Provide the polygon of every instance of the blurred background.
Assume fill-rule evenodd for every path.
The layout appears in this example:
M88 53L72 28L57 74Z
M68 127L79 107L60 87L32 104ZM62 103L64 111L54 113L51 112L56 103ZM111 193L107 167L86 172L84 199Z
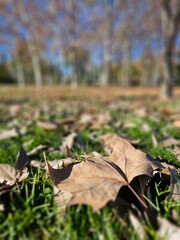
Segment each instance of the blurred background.
M50 85L57 84L68 85L75 87L81 85L90 85L107 86L111 85L130 86L158 86L164 83L166 95L171 95L171 89L173 84L180 84L180 38L178 30L180 19L180 0L174 0L63 0L0 0L0 84L16 84L20 87L31 84L37 86Z

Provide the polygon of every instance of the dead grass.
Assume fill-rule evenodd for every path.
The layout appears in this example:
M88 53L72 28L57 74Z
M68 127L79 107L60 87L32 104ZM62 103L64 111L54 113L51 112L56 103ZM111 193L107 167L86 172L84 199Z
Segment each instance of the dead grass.
M67 97L90 98L98 97L102 99L110 99L116 97L154 97L158 98L160 94L160 88L156 87L90 87L82 86L77 88L73 88L64 86L47 86L39 88L31 87L33 86L28 86L24 88L19 88L15 86L1 86L0 89L0 95L1 99L6 99L13 95L14 98L20 98L25 96L29 97L38 98L63 98ZM174 90L174 98L176 98L180 97L180 87L176 87Z

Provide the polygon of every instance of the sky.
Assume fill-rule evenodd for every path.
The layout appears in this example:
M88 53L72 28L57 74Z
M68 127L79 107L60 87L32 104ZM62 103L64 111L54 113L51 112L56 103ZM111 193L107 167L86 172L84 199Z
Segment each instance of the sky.
M71 74L72 70L72 68L64 64L62 58L62 52L60 48L55 54L51 49L51 37L47 45L49 45L45 53L41 55L44 56L42 57L51 63L60 64L60 68L63 72L67 74ZM15 45L16 41L12 37L6 36L1 34L0 39L0 60L5 59L9 62L12 58L13 52L13 48ZM89 47L90 51L90 62L94 65L98 66L102 64L103 58L103 42L99 44L96 44L98 45L93 44L93 47ZM146 46L142 39L138 41L133 43L133 46L131 54L132 59L136 60L140 58ZM82 13L79 18L82 25L86 26L86 22L87 22L92 13L91 12L88 8L84 8L82 4ZM28 34L25 28L19 27L18 31L24 39L28 38ZM152 41L151 44L153 51L158 51L160 47L161 49L161 44L156 41ZM6 21L0 14L0 28L2 28L6 27ZM44 22L42 27L47 26L48 29L48 22ZM99 14L102 14L101 9L97 9L97 13L99 10ZM180 36L177 41L178 45L180 45ZM41 3L42 6L42 0L37 0L37 2ZM55 28L58 29L58 24L56 24ZM113 60L116 56L116 52L115 51L114 56ZM58 20L61 16L59 15L56 20ZM6 44L3 40L8 40ZM120 54L118 53L118 58ZM117 28L117 24L116 22L116 26ZM98 30L101 31L101 29Z

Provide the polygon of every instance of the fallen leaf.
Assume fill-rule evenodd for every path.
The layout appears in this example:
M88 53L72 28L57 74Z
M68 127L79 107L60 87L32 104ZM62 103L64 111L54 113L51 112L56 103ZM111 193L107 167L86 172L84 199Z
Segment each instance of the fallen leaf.
M151 130L150 126L146 123L143 123L141 127L141 129L145 132L150 132Z
M52 168L57 169L61 169L59 168L70 166L76 163L78 161L73 160L75 159L69 158L65 158L67 159L62 159L58 160L48 161L48 163ZM48 170L47 165L46 165L45 169Z
M47 146L45 145L40 145L36 147L26 154L30 157L30 156L34 156L43 151L47 149Z
M105 151L109 154L113 151L114 146L118 140L119 138L117 135L113 134L106 134L102 136L101 137L104 142L104 147Z
M10 106L9 107L9 112L11 117L16 117L18 113L22 110L22 106L19 104L14 104Z
M11 129L3 130L0 131L0 140L3 140L11 138L17 137L18 134L15 128Z
M110 115L106 113L101 114L97 115L91 123L93 129L97 129L101 128L104 124L108 123L111 119Z
M177 226L173 224L166 219L162 218L157 219L159 220L160 227L158 231L157 232L157 236L162 239L171 240L179 240L180 233L180 229L179 226Z
M54 185L54 190L55 202L56 206L58 206L60 210L60 213L63 214L64 214L67 204L68 204L72 197L72 194L70 192L62 190L60 190L55 186Z
M67 145L69 149L71 149L74 143L75 137L78 135L74 132L73 132L67 136L64 138L63 137L62 146L61 144L60 149L61 153L65 152L66 154L67 150Z
M133 213L131 210L129 214L129 219L132 225L138 236L138 239L141 240L147 239L145 237L146 235L144 227L142 223L142 220L141 220L134 214Z
M31 160L31 166L37 168L44 169L46 165L46 163L44 162L42 162L38 160Z
M129 180L131 181L135 176L139 175L143 175L143 171L146 176L152 176L152 168L155 169L159 167L159 166L155 160L151 157L151 161L147 154L133 147L127 140L120 137L114 134L107 134L103 136L103 137L105 148L108 147L111 151L111 153L109 157L111 161L120 167L125 174L127 175Z
M11 166L8 164L0 164L0 184L5 185L11 186L15 184L17 182L19 182L27 178L28 174L29 174L27 168L26 168L21 171L20 171L12 166Z
M0 211L4 211L5 210L4 205L0 203Z
M174 139L176 138L170 137L169 136L165 138L161 141L161 145L164 147L168 147L173 145L178 146L180 146L180 140Z
M172 125L175 127L180 128L180 120L175 120Z
M7 186L13 186L15 183L20 182L25 179L26 179L29 174L28 169L24 166L27 166L28 163L29 165L29 161L27 157L26 153L23 148L21 148L18 154L16 162L14 167L8 164L0 164L0 184L2 185L2 189L3 188Z
M85 113L81 115L79 122L82 124L90 124L94 119L94 115L86 113Z
M18 170L14 168L14 167L7 164L0 164L0 184L6 185L10 185L8 186L14 185L20 175Z
M153 133L151 135L152 143L155 148L158 147L158 143L157 139Z
M57 128L57 124L49 121L37 121L37 126L38 126L46 130L56 130Z
M99 158L88 157L82 162L78 164L73 166L69 166L58 170L53 168L48 164L49 171L50 177L55 181L55 186L62 190L70 192L73 195L68 205L79 204L87 204L92 206L95 212L96 211L101 208L112 199L113 202L116 198L119 191L122 186L128 186L133 193L145 208L145 205L142 200L131 187L130 183L135 177L144 175L147 179L147 176L152 177L153 169L153 165L147 158L145 153L135 149L129 142L119 137L113 136L113 140L117 137L115 145L114 145L112 154L107 158Z
M20 182L24 180L28 177L29 173L28 169L26 168L24 168L20 173L17 179L17 182Z
M172 150L171 151L180 163L180 147L176 147Z
M17 158L15 164L15 168L19 170L20 171L22 171L26 166L30 164L30 161L25 150L21 147L17 156Z
M48 164L55 169L59 169L63 167L69 166L74 164L78 162L71 158L66 158L64 159L55 160L51 161L47 161ZM44 162L43 162L36 160L32 160L31 162L31 166L42 169L48 170L47 164Z
M172 126L179 128L180 128L180 113L178 113L173 115L169 118L172 120L172 124L171 122Z
M90 159L73 166L69 166L59 170L51 168L49 164L49 172L50 176L54 181L56 186L61 190L68 191L73 195L71 201L70 199L69 205L78 204L88 204L92 206L95 211L101 208L108 202L115 199L119 190L122 186L126 185L126 181L121 176L110 164L105 161L101 160L94 159Z
M170 108L163 108L158 111L163 115L168 116L168 117L174 114L175 112L175 110Z
M88 126L91 126L91 128L96 129L97 129L101 128L104 124L109 122L111 118L109 114L108 113L104 113L96 115L87 113L83 113L85 114L82 114L79 122L82 124L84 124Z
M168 170L169 169L171 181L170 179L170 195L172 199L176 201L180 201L180 184L178 175L178 171L174 168L170 168L169 166Z

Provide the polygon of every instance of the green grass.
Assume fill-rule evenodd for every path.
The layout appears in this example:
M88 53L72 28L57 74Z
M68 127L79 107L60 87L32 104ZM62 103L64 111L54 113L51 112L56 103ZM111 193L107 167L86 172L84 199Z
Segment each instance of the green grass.
M0 239L74 239L72 240L81 239L105 239L109 240L120 239L138 239L138 234L131 225L126 225L114 209L108 206L95 213L92 210L89 206L80 205L68 207L64 215L60 211L54 202L53 184L45 171L32 169L31 167L29 177L21 183L15 185L11 191L6 193L1 196L2 201L5 205L6 211L0 211ZM154 148L152 140L152 132L159 143L166 133L178 139L177 129L169 125L170 120L166 119L162 120L160 116L155 118L151 115L143 117L137 115L130 110L126 111L120 107L116 110L112 110L102 103L98 103L96 107L100 112L104 111L109 112L112 117L112 121L96 130L89 128L83 130L79 130L79 134L84 145L79 146L76 142L71 151L74 156L78 158L80 155L94 151L105 154L100 137L100 135L107 133L115 133L121 136L125 136L133 140L139 140L136 146L156 158L158 157L170 164L180 167L179 163L175 156L171 153L171 147L165 149L159 145ZM27 134L13 139L5 140L0 140L0 163L14 164L19 147L23 144L31 141L29 145L25 147L26 151L30 151L35 147L42 144L55 149L61 145L64 134L64 130L60 128L55 131L47 131L36 125L35 120L27 128ZM168 198L168 189L158 190L157 186L155 187L156 195L154 202L150 203L159 216L162 216L168 219L173 219L173 211L180 212L180 206ZM78 119L80 111L85 111L88 102L84 105L78 104L73 109L68 107L69 98L63 101L67 108L63 107L60 112L61 101L54 104L53 113L46 111L41 113L39 119L51 119L60 120L64 118L71 118ZM152 226L147 224L145 228L147 233L147 239L151 239L155 235L155 231ZM65 157L65 154L52 154L46 151L46 156L48 160L52 160ZM5 125L5 120L7 120L8 109L3 111L2 118L0 122L0 129L4 129ZM148 103L151 111L156 110L154 115L162 105L154 106ZM34 159L44 161L44 156L41 151ZM127 121L133 123L134 127L127 128L123 126ZM168 104L168 106L177 107L177 101ZM148 131L144 131L143 124L145 124L149 127ZM21 113L17 121L22 122ZM180 219L175 223L180 225ZM128 99L130 105L132 100ZM34 102L31 107L35 107Z

